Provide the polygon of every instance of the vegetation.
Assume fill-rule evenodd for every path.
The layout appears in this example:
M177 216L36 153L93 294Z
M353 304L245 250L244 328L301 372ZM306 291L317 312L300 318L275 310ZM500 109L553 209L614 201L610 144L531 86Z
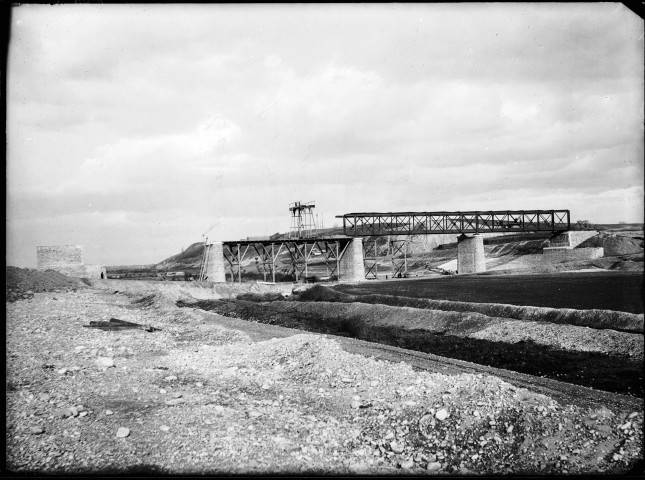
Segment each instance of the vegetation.
M575 224L572 227L573 230L580 230L584 231L595 230L597 229L597 225L591 224L589 220L577 220Z

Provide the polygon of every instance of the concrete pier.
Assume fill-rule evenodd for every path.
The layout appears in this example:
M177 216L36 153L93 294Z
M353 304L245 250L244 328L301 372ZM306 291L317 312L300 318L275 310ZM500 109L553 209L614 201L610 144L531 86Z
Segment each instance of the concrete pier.
M340 272L339 281L347 281L356 282L365 280L365 272L362 239L361 237L355 237L347 247L343 256L340 261Z
M211 282L226 282L225 273L225 260L223 252L223 242L214 242L210 244L206 268L206 281Z
M474 234L471 238L463 234L457 238L458 246L458 274L476 273L486 271L484 246L483 241L483 237L478 234Z

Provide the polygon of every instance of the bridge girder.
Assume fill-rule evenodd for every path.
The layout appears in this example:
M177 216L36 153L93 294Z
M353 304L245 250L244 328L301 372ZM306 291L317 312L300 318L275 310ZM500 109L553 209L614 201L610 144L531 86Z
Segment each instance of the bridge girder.
M401 235L483 233L565 231L570 229L570 210L526 210L510 211L438 212L352 213L336 216L343 219L343 233L349 237L366 236Z

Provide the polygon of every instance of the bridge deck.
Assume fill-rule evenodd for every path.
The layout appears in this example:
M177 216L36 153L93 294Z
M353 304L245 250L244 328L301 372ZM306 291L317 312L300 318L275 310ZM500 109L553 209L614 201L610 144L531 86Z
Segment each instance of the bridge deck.
M229 246L241 246L264 245L262 246L280 245L286 243L297 244L301 245L306 243L308 244L321 241L334 242L338 241L345 243L352 239L352 237L347 235L327 236L315 236L305 238L294 238L272 239L241 240L222 241L223 244Z
M462 233L528 232L547 231L555 232L570 230L570 210L510 210L504 211L435 212L353 213L336 216L343 219L343 230L345 235L353 237L360 236L403 235Z

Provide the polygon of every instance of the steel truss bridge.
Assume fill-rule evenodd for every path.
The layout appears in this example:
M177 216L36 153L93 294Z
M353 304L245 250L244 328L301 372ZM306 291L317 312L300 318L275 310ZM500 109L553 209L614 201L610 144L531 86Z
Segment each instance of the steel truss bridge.
M243 273L242 262L249 251L256 259L255 266L258 272L264 276L264 282L270 276L275 284L276 262L279 256L287 254L290 261L290 269L286 274L295 276L296 282L301 276L309 277L309 266L317 266L319 270L324 265L328 276L340 276L340 261L353 238L344 236L296 239L248 241L229 241L223 242L223 253L231 274L231 280L241 282Z
M310 267L319 270L324 266L328 276L341 276L341 260L353 237L400 235L524 232L562 232L570 229L570 210L522 210L515 211L433 212L363 213L352 213L336 216L343 219L343 236L316 237L291 239L223 241L223 252L232 281L242 282L243 269L242 264L249 252L255 257L255 269L267 280L276 281L276 263L280 255L288 255L289 270L283 273L295 276L296 281L303 276L309 277ZM385 256L391 258L393 276L407 272L407 240L393 239L388 242L389 254ZM379 255L377 241L365 239L363 246L365 278L377 278L377 261L384 256Z
M350 237L365 236L439 234L518 232L555 232L570 230L570 210L521 210L519 211L483 211L461 212L410 212L388 213L352 213L336 216L343 219L343 233Z

